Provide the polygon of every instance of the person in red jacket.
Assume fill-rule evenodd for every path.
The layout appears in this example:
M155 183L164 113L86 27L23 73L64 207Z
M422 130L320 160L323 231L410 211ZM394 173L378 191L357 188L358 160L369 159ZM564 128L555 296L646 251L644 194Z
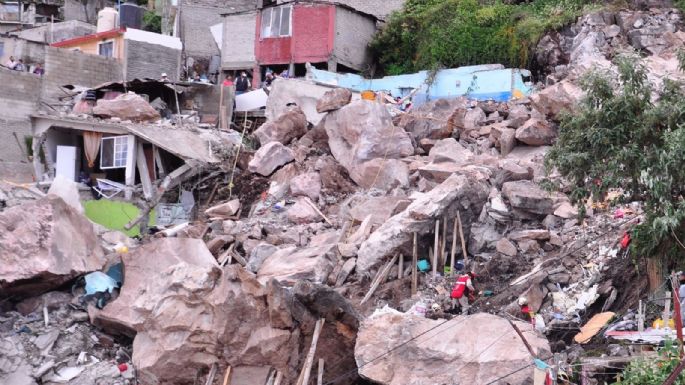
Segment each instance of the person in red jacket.
M454 286L451 293L451 298L456 299L461 307L462 314L467 315L470 307L469 301L469 297L473 296L475 292L475 289L473 285L473 280L476 276L476 274L472 272L468 272L470 273L460 275L457 279L457 281Z

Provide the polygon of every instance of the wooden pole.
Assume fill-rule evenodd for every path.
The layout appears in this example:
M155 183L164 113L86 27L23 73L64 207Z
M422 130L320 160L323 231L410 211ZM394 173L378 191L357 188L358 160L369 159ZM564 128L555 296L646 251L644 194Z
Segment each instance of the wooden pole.
M226 370L224 378L223 383L222 385L229 385L230 383L231 373L232 369L231 366L228 366Z
M533 358L537 358L537 356L532 347L526 339L525 337L519 328L507 317L506 318L507 320L512 327L518 335L522 341Z
M440 220L436 220L435 224L434 249L433 248L434 252L432 259L432 270L433 276L437 276L437 256L439 252L439 230Z
M667 328L669 324L670 319L671 305L671 293L670 291L666 291L665 296L666 297L664 306L664 310L662 318L664 323L664 328Z
M418 277L417 267L418 259L418 247L417 236L418 238L416 231L413 234L413 243L412 266L412 277L411 292L412 296L416 295L417 291Z
M451 275L454 275L456 273L455 264L455 258L457 243L456 244L457 238L457 232L458 222L455 218L453 229L452 245L451 250L450 267L451 265Z
M645 318L643 313L643 309L642 302L640 299L639 303L637 319L638 325L638 332L642 333L644 330L644 324Z
M447 262L446 253L447 230L447 224L448 224L446 216L443 216L443 220L441 246L440 254L439 265L443 267L442 271L444 272L444 267Z
M314 333L308 354L297 384L300 385L304 385L308 384L311 372L311 369L316 351L317 343L323 327L325 321L326 320L322 318L317 321L315 327Z
M685 370L685 358L683 358L676 368L674 370L664 382L663 385L673 385L684 368Z
M399 258L398 271L398 279L402 279L403 277L403 270L404 258L403 254L400 254Z
M219 78L217 83L220 85L220 91L219 112L219 127L223 129L228 128L224 126L226 125L225 124L224 99L224 90L223 81Z
M463 233L462 223L460 217L460 213L458 210L457 213L458 228L461 241L462 250L464 262L464 267L467 272L468 270L468 256L466 248L466 245Z
M214 363L211 368L206 380L205 385L213 385L216 374L218 368L216 363Z
M380 284L384 282L388 275L392 267L398 258L398 254L395 254L390 262L388 262L385 266L379 273L376 277L369 290L365 296L362 300L360 304L364 304L368 299L370 299L373 294Z
M274 385L280 385L282 381L283 377L283 373L279 371L278 371L276 375L276 378L274 382Z
M320 358L318 362L318 368L317 385L323 385L324 364L324 359L322 358Z

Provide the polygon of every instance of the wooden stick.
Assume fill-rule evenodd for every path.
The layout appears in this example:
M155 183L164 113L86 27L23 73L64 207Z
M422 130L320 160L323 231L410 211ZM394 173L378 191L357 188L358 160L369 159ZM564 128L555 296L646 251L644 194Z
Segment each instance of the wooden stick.
M417 240L418 236L415 231L413 234L413 243L412 266L412 277L411 292L412 296L416 295L417 291L418 275L417 269L418 257L418 244Z
M457 243L457 234L458 222L455 218L453 229L452 245L451 250L450 264L451 268L450 272L452 276L456 273L455 266L455 258Z
M434 249L434 252L432 260L432 270L433 276L437 276L437 258L439 251L439 230L440 220L436 220L435 225Z
M443 273L444 271L444 266L447 262L446 253L447 231L447 226L448 222L446 216L443 216L443 220L442 235L439 264L441 266L443 266Z
M403 254L400 254L399 258L398 273L398 279L402 279L403 277L403 270L404 258Z
M391 261L385 265L385 266L377 276L369 290L365 296L362 300L360 304L364 304L373 294L380 284L386 279L389 272L397 260L399 254L395 254Z
M324 318L317 320L309 351L307 356L300 376L300 380L298 381L298 385L304 385L308 384L310 376L311 369L316 351L317 343L323 327L325 320Z
M216 363L214 363L211 368L206 380L205 385L213 385L216 374L218 368Z
M318 362L318 370L317 385L323 385L324 364L324 359L322 358L320 358Z
M224 378L223 383L222 385L229 385L230 383L231 372L232 370L231 366L228 366L226 370Z
M315 204L311 201L309 197L305 197L304 200L307 204L308 204L325 220L329 225L333 226L332 222L323 214Z
M468 270L468 253L467 255L466 245L463 233L462 223L460 217L460 213L461 212L457 211L457 217L459 234L460 236L463 255L464 261L464 266L465 270Z
M274 382L274 385L280 385L282 381L283 377L283 373L279 371L277 371L276 378Z

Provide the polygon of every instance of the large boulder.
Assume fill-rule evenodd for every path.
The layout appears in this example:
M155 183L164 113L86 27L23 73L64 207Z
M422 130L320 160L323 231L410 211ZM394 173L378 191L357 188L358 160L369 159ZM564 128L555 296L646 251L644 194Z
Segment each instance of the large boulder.
M260 282L265 283L272 279L291 285L300 280L307 280L323 284L335 265L334 243L330 243L322 246L300 247L293 246L281 248L270 256L264 260L257 273L257 278Z
M536 146L551 145L557 137L557 131L548 121L532 118L526 122L516 130L515 138L521 142L529 145Z
M564 111L571 112L582 96L582 90L571 82L567 81L562 81L530 95L531 104L540 112L554 119L558 119L559 115Z
M440 139L449 138L452 134L455 126L448 121L455 110L465 110L468 100L465 98L455 98L453 99L439 99L425 103L417 108L406 114L402 115L399 126L412 136L417 143L424 139Z
M535 214L544 215L552 214L554 210L554 202L550 194L541 189L538 185L531 181L527 180L521 180L517 181L512 181L504 183L502 187L502 195L509 200L510 205L514 208Z
M321 191L321 178L319 173L315 172L308 172L294 177L290 182L290 191L293 196L307 196L313 200L317 200Z
M364 188L375 188L387 191L396 187L407 187L409 184L409 169L406 163L400 160L394 159L387 159L377 158L360 164L355 170L355 172L350 174L351 178L360 186Z
M36 296L59 286L80 275L102 269L106 262L101 246L91 222L62 199L52 194L41 199L6 209L0 213L0 298L10 297L19 298L26 296Z
M322 113L331 111L339 109L348 104L349 104L352 98L352 93L349 89L343 88L336 88L326 92L323 97L319 99L316 106L316 110L318 113Z
M153 122L159 120L161 116L147 101L137 94L131 93L126 93L118 96L114 99L109 100L105 99L98 100L96 105L93 109L93 115L109 118L118 118L123 121L128 120L135 122Z
M375 314L363 321L358 334L355 355L360 375L378 384L388 385L481 384L487 384L506 376L506 383L512 385L533 384L533 370L519 370L532 364L532 359L524 343L505 318L485 313L456 317L449 321L429 319L388 310ZM525 333L526 339L537 354L541 356L549 355L550 349L547 340L533 331L530 324L516 321L517 326ZM430 329L437 329L428 336L424 335ZM400 344L405 345L400 349L395 349ZM383 359L376 359L383 354Z
M215 363L235 366L248 365L258 366L269 364L281 370L287 370L291 356L297 353L297 339L290 330L273 327L270 321L266 290L253 275L237 265L230 265L222 271L202 240L187 238L163 238L154 240L122 256L125 274L125 281L119 297L100 311L90 309L92 322L111 332L124 332L129 335L135 335L132 359L142 383L167 385L193 382L197 372L208 368Z
M278 168L294 160L294 152L290 149L279 142L276 141L270 142L260 148L249 163L248 170L253 173L257 173L265 176L269 176Z
M489 189L485 181L459 174L454 174L427 193L420 195L403 211L387 220L364 241L359 250L356 270L358 274L363 274L382 263L385 258L398 248L411 242L413 233L418 232L419 234L428 233L434 226L435 220L445 215L450 218L456 217L456 212L460 211L465 230L469 228L473 218L474 213L480 213L489 193Z
M352 179L359 183L363 170L360 170L360 165L370 160L378 158L387 159L395 159L411 155L415 152L411 140L405 131L401 128L393 126L392 118L383 104L363 100L353 102L338 110L330 112L325 120L325 128L329 139L328 143L332 154L341 165L347 169Z
M304 135L307 131L307 120L305 115L299 107L296 106L287 108L277 119L268 121L258 128L254 133L262 146L270 142L275 141L279 142L283 144L287 144L291 141Z

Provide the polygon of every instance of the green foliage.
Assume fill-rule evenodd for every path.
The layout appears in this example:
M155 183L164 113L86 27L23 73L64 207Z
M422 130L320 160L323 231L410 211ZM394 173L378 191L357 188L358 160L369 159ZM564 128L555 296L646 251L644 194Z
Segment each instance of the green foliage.
M546 31L563 27L573 21L587 8L588 0L535 0L522 4L510 4L497 0L408 0L402 12L394 13L387 24L370 45L387 74L397 74L439 67L452 67L488 63L501 63L508 66L523 67L528 65L531 50Z
M680 361L678 348L677 344L670 341L666 341L665 346L659 350L659 358L639 359L631 362L624 370L619 379L615 384L622 385L661 385L673 371ZM674 385L685 385L685 375L681 374L674 383Z
M546 157L547 170L556 168L570 185L570 198L577 203L583 203L591 195L601 197L611 188L622 188L628 198L644 202L646 218L635 230L633 246L640 256L659 255L663 257L675 256L682 251L678 245L685 237L685 143L685 90L682 83L667 79L655 96L647 77L647 70L637 56L619 56L615 60L618 76L599 70L589 73L580 84L586 94L574 115L567 115L561 121L558 141Z
M143 30L151 32L161 33L161 29L162 19L160 15L158 15L154 12L150 11L146 11L143 16Z

